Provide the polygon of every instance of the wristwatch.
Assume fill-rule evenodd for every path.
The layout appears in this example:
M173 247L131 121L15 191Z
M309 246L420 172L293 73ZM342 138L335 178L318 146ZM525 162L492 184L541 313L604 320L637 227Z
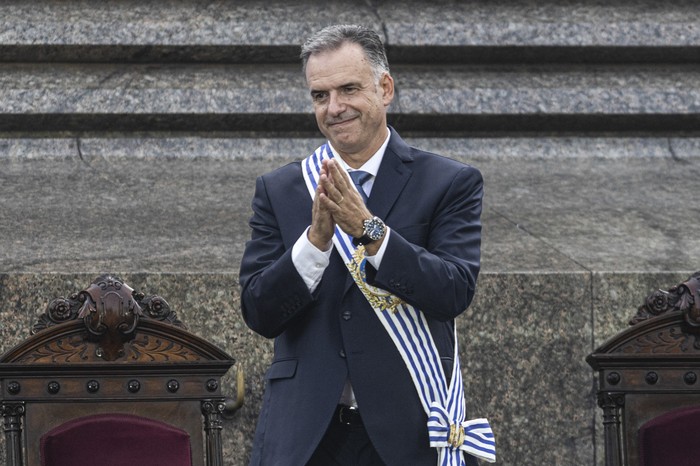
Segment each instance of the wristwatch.
M374 241L379 240L385 236L386 231L386 227L383 221L378 217L375 216L370 219L363 220L363 226L364 228L362 236L353 240L353 242L356 246L360 244L366 245Z

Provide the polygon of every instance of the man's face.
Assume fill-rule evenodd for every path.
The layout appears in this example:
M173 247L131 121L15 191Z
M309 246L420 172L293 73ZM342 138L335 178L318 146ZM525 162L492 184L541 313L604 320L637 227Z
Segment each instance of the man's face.
M365 161L378 150L387 135L386 126L386 108L391 102L394 93L393 80L386 72L377 83L371 67L361 47L357 44L347 43L336 50L328 51L310 56L306 66L306 78L311 95L317 123L320 130L343 156L355 161Z

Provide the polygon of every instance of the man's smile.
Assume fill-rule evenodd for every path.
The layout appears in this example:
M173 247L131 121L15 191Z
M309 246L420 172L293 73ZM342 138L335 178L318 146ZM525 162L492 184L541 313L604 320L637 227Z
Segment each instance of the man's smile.
M345 117L341 119L333 119L326 122L327 126L332 127L339 127L355 121L358 116L359 115L352 115L354 116Z

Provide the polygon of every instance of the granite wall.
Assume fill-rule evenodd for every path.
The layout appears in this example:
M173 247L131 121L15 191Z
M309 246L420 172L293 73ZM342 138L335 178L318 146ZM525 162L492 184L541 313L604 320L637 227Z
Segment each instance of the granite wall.
M583 358L603 340L622 328L647 292L660 284L669 287L687 278L683 273L487 273L481 275L478 293L472 306L458 321L468 410L475 416L488 416L495 432L498 445L498 465L569 465L602 464L600 418L594 395L594 378ZM262 395L264 373L273 353L271 343L247 329L240 316L236 273L124 273L120 276L136 290L163 296L191 331L210 340L234 356L237 364L245 373L245 406L230 420L225 421L222 435L227 465L245 465L251 446L252 434ZM41 273L0 274L0 334L3 352L26 336L51 298L81 290L95 278L95 274ZM235 373L233 369L224 379L224 392L235 397Z
M271 342L251 333L242 322L238 302L238 266L248 231L249 206L255 176L308 154L320 143L297 60L299 43L311 32L331 22L363 22L384 34L398 91L389 119L410 144L473 164L482 171L485 181L481 275L474 303L458 320L468 405L472 414L491 419L498 445L498 466L603 466L601 414L595 404L595 376L583 358L622 328L651 291L676 285L700 267L699 208L692 188L700 173L700 66L700 12L693 1L456 1L385 1L137 0L4 1L0 6L0 349L6 350L25 336L50 299L82 289L102 271L118 274L137 290L164 296L189 328L232 354L246 374L246 405L223 427L227 466L246 464L262 392L262 377L271 356ZM228 393L234 395L234 374L227 375Z

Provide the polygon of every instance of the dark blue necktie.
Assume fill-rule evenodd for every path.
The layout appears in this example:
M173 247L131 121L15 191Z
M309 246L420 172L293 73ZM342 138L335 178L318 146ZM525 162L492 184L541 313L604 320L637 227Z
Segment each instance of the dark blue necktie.
M363 188L363 184L367 182L372 176L372 174L361 170L356 170L348 172L363 199L366 204L368 200L368 197Z

